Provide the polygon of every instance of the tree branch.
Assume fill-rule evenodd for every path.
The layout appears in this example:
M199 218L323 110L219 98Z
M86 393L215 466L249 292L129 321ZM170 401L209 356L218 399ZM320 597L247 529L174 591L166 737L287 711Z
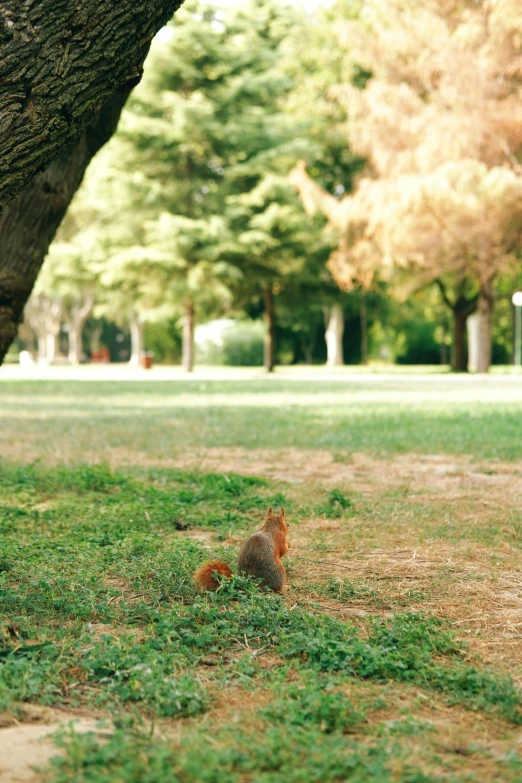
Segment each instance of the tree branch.
M452 310L454 309L454 305L451 301L448 295L446 287L444 283L440 278L436 278L434 282L435 282L439 289L441 293L443 299L446 305Z

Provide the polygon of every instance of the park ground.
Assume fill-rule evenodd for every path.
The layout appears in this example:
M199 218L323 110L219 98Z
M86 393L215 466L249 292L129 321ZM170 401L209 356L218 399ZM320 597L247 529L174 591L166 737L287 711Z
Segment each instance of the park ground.
M190 379L167 367L144 371L119 367L33 368L4 367L0 371L0 782L259 783L486 781L522 781L522 459L521 455L522 375L504 374L475 377L422 372L374 373L291 368L266 378L257 370L198 370ZM195 567L211 555L234 561L240 541L261 522L269 504L286 507L292 547L287 557L289 588L283 597L265 594L238 576L214 594L196 594L190 577Z

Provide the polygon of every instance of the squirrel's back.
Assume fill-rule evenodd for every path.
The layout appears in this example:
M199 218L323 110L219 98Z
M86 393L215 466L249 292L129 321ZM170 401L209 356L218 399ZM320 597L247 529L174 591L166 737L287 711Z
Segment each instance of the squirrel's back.
M283 588L285 581L285 573L275 551L274 540L270 534L260 530L248 538L241 548L239 554L238 565L240 573L260 578L273 591L280 592Z

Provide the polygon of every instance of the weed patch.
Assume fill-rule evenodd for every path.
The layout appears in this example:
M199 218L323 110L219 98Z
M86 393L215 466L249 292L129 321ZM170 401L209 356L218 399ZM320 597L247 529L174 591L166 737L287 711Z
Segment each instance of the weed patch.
M66 749L65 759L55 759L54 783L68 783L72 779L88 783L111 783L115 780L125 783L138 780L147 783L235 783L247 779L255 779L256 783L318 783L322 781L350 781L361 783L371 780L387 783L396 780L393 769L401 762L403 783L428 783L428 778L409 768L399 747L391 748L382 740L365 747L347 739L339 733L325 734L308 727L292 727L291 732L265 723L261 731L252 732L239 728L216 729L210 744L202 734L194 734L174 750L166 743L153 742L145 736L120 731L106 744L101 743L92 735L71 735L62 737L61 743ZM393 763L390 758L395 749Z

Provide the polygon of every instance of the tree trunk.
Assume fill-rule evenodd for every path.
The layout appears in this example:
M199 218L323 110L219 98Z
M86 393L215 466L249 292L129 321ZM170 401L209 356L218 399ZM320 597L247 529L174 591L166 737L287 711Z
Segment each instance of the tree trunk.
M182 361L184 370L187 372L192 372L194 367L194 304L189 298L185 303L185 307L183 323Z
M449 296L445 284L440 278L435 281L438 286L441 293L444 304L449 308L452 314L453 324L453 336L451 352L451 368L453 372L466 372L468 368L468 364L466 354L466 331L468 324L468 318L476 311L477 307L478 297L474 296L467 298L465 293L466 285L466 280L461 281L457 289L456 296L452 302Z
M69 322L68 342L68 362L75 365L80 364L82 353L82 337L84 322Z
M453 372L467 372L466 329L467 321L469 313L466 309L461 309L456 304L452 311L453 319L453 337L451 353L451 368Z
M94 296L88 295L82 303L76 303L72 305L68 322L69 326L69 335L68 360L70 364L80 364L82 355L82 338L83 330L86 321L92 311L94 304Z
M91 354L100 351L100 341L103 329L101 325L96 325L98 326L93 327L91 332L90 339L90 348Z
M124 3L119 0L82 0L81 4L58 0L2 0L0 7L0 26L2 46L2 58L0 62L0 81L2 88L0 103L0 213L28 184L35 176L77 143L84 130L92 121L97 111L118 91L128 92L140 79L144 61L155 33L166 23L180 4L179 0L146 0Z
M487 373L491 364L492 352L492 326L493 304L493 293L491 285L488 283L480 287L477 306L477 314L479 318L477 326L477 335L478 339L476 372L481 373Z
M47 364L52 364L55 360L58 352L57 348L58 338L58 333L48 333L45 338L46 347L46 351L45 358Z
M38 353L37 360L39 364L45 364L47 360L46 357L46 349L47 343L46 336L39 334L38 337Z
M131 348L130 364L134 366L139 366L141 357L144 350L144 324L142 319L137 315L133 313L129 318L130 326Z
M267 372L273 372L275 364L274 358L275 356L275 322L274 299L272 286L270 284L265 291L265 308L264 317L265 325L264 348L264 367Z
M61 300L42 294L33 295L27 305L25 315L28 324L38 336L38 363L52 363L56 357L58 336L62 319L63 307Z
M0 98L0 364L14 338L27 300L54 235L93 155L113 134L122 108L133 86L139 82L151 39L179 5L179 0L145 0L139 3L122 3L117 0L82 0L82 4L40 0L2 0L0 7L0 39L2 43L2 57L0 61L0 82L3 86Z
M101 144L111 136L127 95L119 93L98 114L94 123L86 131L75 148L51 164L48 169L35 177L24 190L9 206L0 219L0 363L16 334L23 310L51 242L68 206L82 179L88 163Z
M336 303L330 308L327 325L325 333L325 337L327 348L327 367L344 365L343 351L344 317L343 311L341 305Z
M368 364L368 328L367 309L366 296L364 292L361 292L360 307L361 342L361 362L364 366Z

